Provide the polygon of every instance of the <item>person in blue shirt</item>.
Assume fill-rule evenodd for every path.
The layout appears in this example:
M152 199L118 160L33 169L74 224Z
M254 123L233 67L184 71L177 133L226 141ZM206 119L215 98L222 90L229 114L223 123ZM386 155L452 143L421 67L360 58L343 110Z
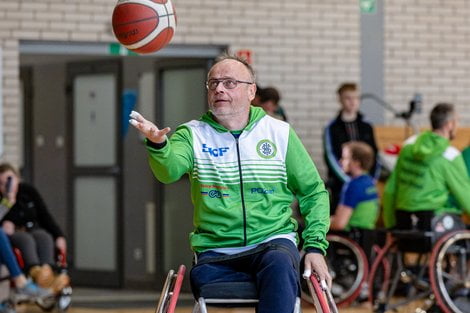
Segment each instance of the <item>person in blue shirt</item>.
M368 172L374 162L374 153L371 147L364 142L351 141L343 145L341 163L343 170L351 176L351 180L343 186L340 197L340 201L336 209L336 213L331 218L331 224L330 229L335 230L349 230L352 228L371 229L375 229L375 225L378 215L378 195L376 186L374 181Z
M379 199L375 182L368 172L374 163L374 151L369 145L363 142L353 141L343 144L341 163L343 169L351 178L343 187L341 193L339 203L334 214L331 218L330 230L337 231L347 231L358 230L364 232L374 230L379 213ZM364 249L366 256L370 254L371 242L365 243L367 239L372 239L368 232L368 236L361 236L366 238L361 238L359 243Z

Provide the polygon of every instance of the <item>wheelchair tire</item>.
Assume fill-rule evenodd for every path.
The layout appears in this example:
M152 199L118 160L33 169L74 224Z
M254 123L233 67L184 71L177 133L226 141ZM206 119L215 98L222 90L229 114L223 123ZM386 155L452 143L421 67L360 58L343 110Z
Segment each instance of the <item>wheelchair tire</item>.
M357 298L368 275L368 263L367 258L362 248L354 241L344 236L333 234L329 234L327 238L329 245L326 258L330 273L333 279L333 284L331 291L337 307L344 307L349 305ZM311 304L313 304L308 287L304 279L301 279L301 298Z
M432 251L429 267L431 286L436 298L437 304L444 313L466 313L470 312L470 283L469 279L470 275L470 231L463 230L450 233L439 240Z

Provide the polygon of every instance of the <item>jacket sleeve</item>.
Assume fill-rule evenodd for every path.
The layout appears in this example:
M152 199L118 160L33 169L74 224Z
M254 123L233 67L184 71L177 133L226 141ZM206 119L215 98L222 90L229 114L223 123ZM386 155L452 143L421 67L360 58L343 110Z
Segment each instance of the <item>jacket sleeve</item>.
M323 140L324 160L331 173L333 173L340 181L344 182L349 180L348 176L343 170L339 162L339 156L335 155L335 150L339 144L335 142L334 134L332 134L332 128L331 124L324 129Z
M192 135L190 129L186 126L180 126L163 147L160 150L147 144L147 148L149 155L149 163L154 176L161 182L166 184L174 182L178 180L186 173L188 173L192 170L194 157L192 147Z
M396 225L395 214L395 204L396 182L396 169L391 174L387 181L385 185L384 190L382 197L383 213L383 220L385 228L391 228Z
M447 183L449 187L451 193L455 198L460 206L466 214L470 215L470 180L462 155L458 155L451 163L450 161L450 166L444 171Z
M290 128L288 148L286 159L286 164L288 179L288 186L293 192L298 200L301 214L305 222L305 228L302 235L305 241L304 245L304 249L311 248L319 249L325 255L328 244L326 238L326 234L329 228L329 200L328 193L320 176L310 156L301 142L294 130Z

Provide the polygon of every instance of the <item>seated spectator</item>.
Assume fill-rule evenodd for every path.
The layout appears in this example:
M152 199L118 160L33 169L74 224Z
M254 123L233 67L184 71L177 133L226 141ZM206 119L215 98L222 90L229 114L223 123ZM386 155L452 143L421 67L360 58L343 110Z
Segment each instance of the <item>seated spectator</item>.
M384 221L386 228L397 227L401 229L411 229L416 225L417 229L426 230L430 229L430 221L433 215L445 213L455 213L460 215L463 211L468 214L470 213L470 180L462 154L459 150L449 144L455 136L457 131L457 117L453 104L440 103L433 108L430 115L432 130L424 132L407 140L399 155L396 166L386 184L383 197ZM456 205L451 203L449 195L455 199Z
M10 209L0 221L4 231L8 234L13 245L21 251L25 264L25 270L39 286L46 288L52 288L56 293L69 284L69 278L64 272L56 277L53 271L53 267L55 263L55 247L65 253L66 249L66 241L63 233L52 216L49 212L42 198L36 189L31 185L21 182L17 171L12 165L5 163L0 165L0 193L9 205Z
M255 96L251 102L251 105L256 106L260 106L260 102L261 94L263 89L257 84L256 85L256 89Z
M44 299L53 295L50 291L37 286L35 283L27 279L20 269L14 254L9 240L4 231L0 228L0 265L5 265L9 271L10 277L13 282L15 287L14 292L16 302L31 300L37 300ZM9 307L3 302L0 306L0 312L14 312L14 309Z
M283 109L281 108L279 103L281 98L279 93L277 89L273 87L267 87L260 90L259 95L259 99L258 104L254 105L262 107L267 114L271 116L280 120L287 121L287 118L285 114Z
M351 180L345 183L342 189L339 203L334 214L331 218L330 230L343 231L347 231L358 230L360 238L355 238L369 257L374 239L373 233L367 230L374 230L379 212L378 195L376 186L373 179L368 173L374 162L374 152L372 148L364 142L352 141L344 144L343 143L341 163L344 172L351 176Z

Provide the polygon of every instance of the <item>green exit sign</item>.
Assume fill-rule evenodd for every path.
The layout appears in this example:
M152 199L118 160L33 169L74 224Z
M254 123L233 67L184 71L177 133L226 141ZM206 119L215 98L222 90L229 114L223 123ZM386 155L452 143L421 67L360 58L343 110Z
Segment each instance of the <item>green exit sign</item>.
M375 0L359 0L359 4L361 13L367 13L372 14L376 13L377 5L377 1Z

